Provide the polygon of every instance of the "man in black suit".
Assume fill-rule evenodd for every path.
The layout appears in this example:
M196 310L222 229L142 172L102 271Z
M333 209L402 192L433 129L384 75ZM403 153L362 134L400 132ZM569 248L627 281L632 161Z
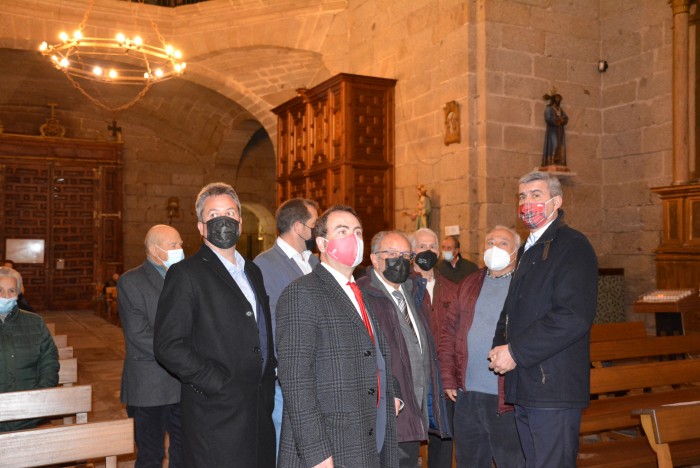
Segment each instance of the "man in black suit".
M153 351L153 333L159 297L162 290L167 269L184 258L181 238L177 230L167 225L156 225L149 230L145 237L146 260L143 264L123 274L117 282L119 315L125 339L126 354L123 368L121 386L121 401L126 404L127 414L134 419L134 433L137 449L136 468L161 467L165 452L164 447L166 431L169 435L168 466L172 468L183 467L180 404L180 382L156 362Z
M158 360L180 379L185 466L196 468L225 467L232 466L270 468L275 467L275 433L271 416L274 403L274 371L276 363L273 353L271 321L268 299L259 268L252 262L244 259L235 249L241 230L241 207L237 194L231 186L220 182L207 185L199 193L196 203L199 231L205 242L197 253L169 269L158 305L155 329L154 351Z

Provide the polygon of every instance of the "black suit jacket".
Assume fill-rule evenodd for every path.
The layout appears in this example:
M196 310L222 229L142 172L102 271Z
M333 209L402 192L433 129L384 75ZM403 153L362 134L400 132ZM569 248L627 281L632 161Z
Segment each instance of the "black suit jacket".
M275 467L275 434L271 416L274 404L275 359L272 353L273 348L269 303L259 268L251 261L245 261L245 271L260 306L258 310L265 314L268 340L266 366L262 368L261 348L254 310L223 264L212 250L203 244L199 252L170 268L159 300L155 326L154 349L157 359L182 381L182 417L185 463L189 467L217 467L222 466Z

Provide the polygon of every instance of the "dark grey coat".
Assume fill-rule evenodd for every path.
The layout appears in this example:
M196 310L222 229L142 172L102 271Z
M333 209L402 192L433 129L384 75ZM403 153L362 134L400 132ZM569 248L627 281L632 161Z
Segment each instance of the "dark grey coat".
M176 403L180 402L180 382L157 362L153 350L153 337L158 301L165 280L151 262L146 260L143 264L121 275L117 283L119 315L125 339L126 354L123 367L121 386L121 402L133 406L151 407Z
M336 280L323 265L317 265L311 273L292 282L281 294L277 307L277 325L278 373L285 401L278 467L282 468L311 467L332 456L336 467L388 468L398 466L398 457L394 400L394 382L389 374L384 392L386 397L387 425L382 452L378 454L374 431L377 417L377 396L373 391L377 384L377 363L374 346L357 310ZM370 309L368 310L387 369L392 369L388 345Z

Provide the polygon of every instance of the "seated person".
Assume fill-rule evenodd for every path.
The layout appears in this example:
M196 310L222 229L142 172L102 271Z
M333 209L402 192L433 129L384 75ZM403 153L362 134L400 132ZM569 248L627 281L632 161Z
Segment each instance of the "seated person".
M20 308L20 309L31 312L36 312L30 305L26 299L24 295L24 287L22 286L21 290L18 295L17 302ZM1 266L9 268L16 270L14 261L8 259L4 259L0 265Z
M42 318L37 314L21 310L17 303L17 299L22 286L21 277L14 269L0 266L0 393L53 387L57 386L59 365L57 348ZM31 428L36 426L40 419L32 419L0 423L0 432Z

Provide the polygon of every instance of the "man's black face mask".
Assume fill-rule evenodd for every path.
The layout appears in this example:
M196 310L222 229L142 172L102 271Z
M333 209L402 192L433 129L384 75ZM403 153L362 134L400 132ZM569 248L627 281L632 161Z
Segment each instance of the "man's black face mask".
M206 224L207 228L207 240L216 247L224 249L228 249L236 245L240 237L239 221L226 216L219 216L209 220Z

